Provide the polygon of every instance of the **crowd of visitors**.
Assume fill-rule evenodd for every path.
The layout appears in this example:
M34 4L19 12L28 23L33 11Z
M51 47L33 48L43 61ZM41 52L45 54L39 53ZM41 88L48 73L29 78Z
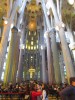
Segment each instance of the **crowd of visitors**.
M60 96L61 100L75 100L75 78L71 78L70 81L71 84L69 85L65 83L63 84L58 84L60 85L55 84L51 85L42 83L43 82L31 81L27 81L19 83L14 84L10 83L5 87L1 82L0 85L0 95L3 93L6 97L5 92L8 96L10 93L12 97L12 94L14 94L18 93L19 94L19 98L21 98L21 100L22 100L22 98L26 100L48 100L48 95L53 96L54 96L58 99Z

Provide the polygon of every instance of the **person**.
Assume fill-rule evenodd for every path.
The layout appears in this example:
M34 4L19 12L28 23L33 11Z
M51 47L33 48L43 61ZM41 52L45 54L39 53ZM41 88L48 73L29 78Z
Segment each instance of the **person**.
M42 86L42 100L48 100L48 90L46 84L43 83Z
M37 83L37 91L42 91L42 88L40 83ZM41 100L41 95L39 96L37 96L37 100Z
M33 84L32 87L31 94L30 92L31 98L30 100L37 100L37 96L40 96L42 93L42 91L37 91L37 87L36 84Z
M65 88L59 92L61 99L62 100L75 100L75 77L71 77L70 80L70 85Z

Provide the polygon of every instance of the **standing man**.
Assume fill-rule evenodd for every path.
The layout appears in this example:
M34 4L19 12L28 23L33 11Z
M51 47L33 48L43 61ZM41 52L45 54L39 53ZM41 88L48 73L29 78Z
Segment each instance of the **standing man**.
M60 94L61 100L75 100L75 77L71 77L70 80L70 86L68 86L61 91Z

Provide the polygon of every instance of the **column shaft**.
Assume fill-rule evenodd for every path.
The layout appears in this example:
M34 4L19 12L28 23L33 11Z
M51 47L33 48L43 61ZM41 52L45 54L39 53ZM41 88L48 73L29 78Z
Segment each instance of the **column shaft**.
M1 63L0 68L0 79L1 77L3 66L5 55L7 46L9 33L11 26L12 21L13 23L13 19L16 17L14 17L17 9L18 3L17 2L18 0L15 2L14 3L14 7L11 14L10 18L8 20L8 24L4 26L2 37L0 47L1 45L0 52L0 59L1 57L0 62L1 62L0 65Z
M63 55L66 68L67 73L67 77L69 80L70 77L74 77L75 75L75 74L72 61L71 56L69 50L68 45L66 41L64 30L63 28L60 28L59 32L61 43Z
M48 0L51 2L49 2L51 5L51 9L52 9L55 21L55 24L58 25L59 29L59 34L62 48L63 56L64 56L64 60L67 72L67 77L69 81L69 78L75 76L75 74L73 66L72 61L68 47L67 42L65 36L64 27L63 29L62 24L61 20L63 19L59 19L59 17L54 3L53 0Z
M63 57L62 53L60 54L59 55L59 62L60 66L61 78L62 82L60 83L64 83L65 82L65 78L64 67ZM59 50L59 52L60 52L60 51Z
M61 77L60 70L59 61L59 57L57 47L55 34L54 32L51 36L51 41L52 45L51 43L52 48L53 58L54 71L55 77L55 81L57 84L61 83Z
M47 47L47 55L48 67L48 76L49 84L50 84L54 83L55 79L54 78L54 74L53 69L54 71L52 58L51 51L51 47L50 42L51 44L49 36L46 37Z
M6 63L6 68L4 78L4 82L5 84L11 81L15 82L13 81L16 80L16 75L17 67L16 69L17 65L17 61L18 62L16 58L18 58L17 55L19 54L15 55L15 53L19 53L15 51L16 49L16 38L17 34L16 36L17 32L17 28L15 31L14 28L12 32L11 39L9 48L8 57ZM15 78L14 79L14 80L11 79ZM18 49L19 51L19 48Z
M43 48L41 52L42 52L42 79L43 83L47 83L46 76L47 72L46 74L46 64L45 60L46 62L45 57L45 48Z
M18 77L17 78L18 82L21 82L23 79L23 74L22 70L23 68L22 64L23 56L23 51L24 50L20 49L19 61L18 66Z

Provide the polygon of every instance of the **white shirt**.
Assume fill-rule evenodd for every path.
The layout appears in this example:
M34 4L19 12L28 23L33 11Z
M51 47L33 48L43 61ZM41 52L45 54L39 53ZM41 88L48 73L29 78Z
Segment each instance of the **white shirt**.
M46 91L44 89L42 92L42 100L48 100L48 97L46 97Z

